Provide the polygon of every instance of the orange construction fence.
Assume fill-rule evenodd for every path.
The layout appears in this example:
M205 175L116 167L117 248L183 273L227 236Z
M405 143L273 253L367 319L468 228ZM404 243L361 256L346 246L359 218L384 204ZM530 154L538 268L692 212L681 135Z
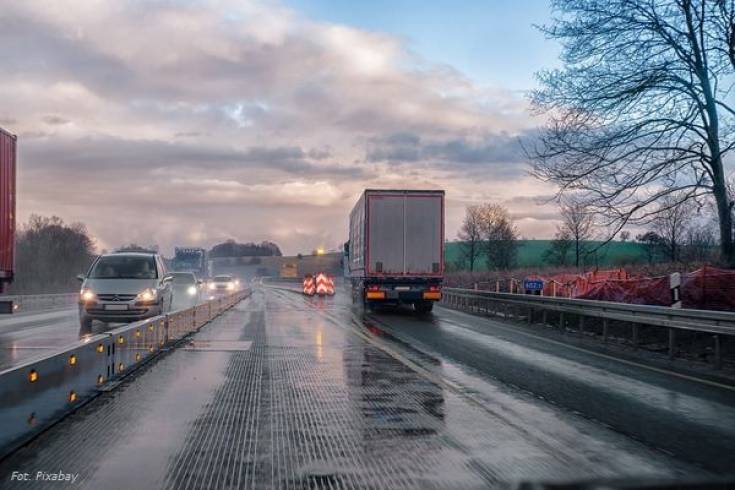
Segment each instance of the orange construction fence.
M590 272L582 275L562 274L545 279L544 295L619 302L637 304L668 306L672 305L672 295L670 285L670 276L632 278L623 268L614 270ZM683 308L735 311L735 271L706 267L681 275L680 295Z

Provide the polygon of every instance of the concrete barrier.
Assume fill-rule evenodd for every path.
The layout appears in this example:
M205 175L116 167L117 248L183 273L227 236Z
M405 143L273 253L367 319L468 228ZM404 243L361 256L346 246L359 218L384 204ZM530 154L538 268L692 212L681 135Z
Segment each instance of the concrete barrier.
M121 378L160 353L165 347L174 345L249 295L251 290L246 289L228 296L212 300L198 306L126 325L104 333L77 342L53 354L27 362L0 372L0 455L1 459L82 404L93 398L102 390L110 387L110 381Z
M96 394L98 388L108 381L111 373L112 337L108 334L101 334L71 346L55 354L0 372L0 414L0 457L4 455L11 449L42 430L51 423L59 419Z
M167 344L167 323L165 317L157 317L138 322L115 329L108 333L112 338L112 361L111 377L114 378L123 376L151 357L156 355Z

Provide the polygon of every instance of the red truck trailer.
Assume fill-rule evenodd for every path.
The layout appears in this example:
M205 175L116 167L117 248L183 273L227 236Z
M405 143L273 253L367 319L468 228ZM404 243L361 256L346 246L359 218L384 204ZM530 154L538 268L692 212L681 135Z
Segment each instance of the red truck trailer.
M16 171L16 136L0 128L0 293L4 292L8 284L12 281L14 273L15 229L15 193ZM0 307L0 311L7 312L12 312L12 306L4 302Z
M350 237L347 247L347 264L352 287L353 300L362 302L369 308L381 304L412 304L417 313L428 313L432 308L434 302L441 299L441 287L444 271L444 191L388 190L365 190L350 214Z

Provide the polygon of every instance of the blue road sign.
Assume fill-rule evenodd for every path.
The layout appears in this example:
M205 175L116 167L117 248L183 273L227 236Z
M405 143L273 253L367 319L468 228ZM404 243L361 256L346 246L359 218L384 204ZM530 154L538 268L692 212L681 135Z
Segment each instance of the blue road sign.
M544 289L543 288L543 281L539 279L525 279L523 282L523 289L527 290L531 290L535 291Z

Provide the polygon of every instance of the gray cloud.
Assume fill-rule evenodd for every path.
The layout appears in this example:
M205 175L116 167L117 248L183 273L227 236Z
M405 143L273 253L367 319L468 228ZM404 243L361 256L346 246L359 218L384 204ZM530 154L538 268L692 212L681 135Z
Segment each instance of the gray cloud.
M67 119L60 116L54 115L50 115L43 118L43 122L49 125L62 125L66 124L70 122L71 121Z
M322 157L322 150L304 150L299 146L265 147L255 146L244 149L224 148L211 145L197 145L189 143L174 143L152 140L126 140L114 138L87 138L75 140L41 139L28 142L24 148L24 160L30 172L36 170L43 173L56 170L59 174L71 171L86 172L113 171L135 177L137 172L143 172L161 168L184 171L188 169L247 170L265 169L282 171L286 174L315 177L347 177L358 178L364 174L360 167L316 164L311 161L323 158L313 158L312 153L316 152L316 157Z
M399 132L387 136L373 139L367 145L366 160L372 162L383 162L400 165L421 163L445 168L449 166L476 175L488 174L504 178L515 177L527 171L519 140L526 135L514 136L503 134L492 134L483 136L475 141L464 137L442 140L423 138L417 134L408 132Z

